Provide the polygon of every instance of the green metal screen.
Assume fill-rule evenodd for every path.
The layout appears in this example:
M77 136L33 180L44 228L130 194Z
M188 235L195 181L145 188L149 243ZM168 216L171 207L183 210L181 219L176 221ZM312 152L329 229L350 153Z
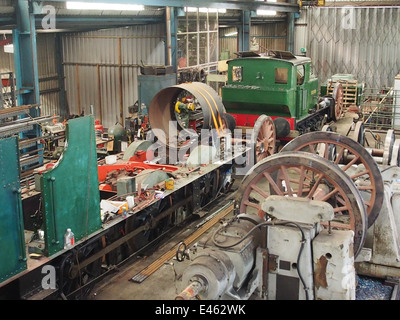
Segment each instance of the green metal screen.
M56 253L64 248L64 235L67 228L71 228L75 236L75 241L79 241L101 228L100 207L100 199L94 124L94 116L87 116L69 120L66 129L66 138L67 146L56 166L42 175L41 180L41 186L42 200L44 204L45 230L45 254L51 255Z
M19 150L17 137L0 139L0 202L1 206L0 211L0 256L1 260L0 269L0 282L4 281L27 268L24 235L21 197L20 178Z

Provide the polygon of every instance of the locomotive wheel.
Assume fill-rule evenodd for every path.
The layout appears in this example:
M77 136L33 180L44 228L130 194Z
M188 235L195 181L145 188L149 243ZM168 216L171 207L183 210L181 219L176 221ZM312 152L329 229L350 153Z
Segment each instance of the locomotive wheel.
M335 215L333 221L321 223L323 226L337 229L354 230L354 253L356 257L363 246L367 229L367 222L366 209L359 191L355 186L353 182L340 168L324 158L307 152L298 151L296 152L280 152L269 157L256 164L244 178L238 191L240 213L255 214L265 219L265 213L261 208L264 200L273 194L290 197L307 198L327 202L332 205Z
M344 95L343 91L343 87L341 83L337 82L338 83L335 83L332 95L335 101L335 105L332 113L332 117L334 121L335 121L339 120L343 111L343 99Z
M393 146L391 159L390 161L390 165L393 166L400 166L400 139L396 139Z
M214 171L207 173L201 181L200 184L200 188L199 192L200 196L199 200L201 208L205 206L209 203L215 198L217 197L219 183L220 183L219 175L219 171Z
M91 263L82 267L79 265L84 263L86 259L89 258L101 249L100 243L97 241L85 245L76 250L74 249L66 254L60 265L60 273L59 286L60 292L71 299L78 300L84 299L88 296L95 285L95 279L102 274L101 264L102 258L98 259Z
M329 124L327 124L323 126L321 130L322 131L327 131L331 132L332 130L332 129Z
M391 129L387 131L387 132L385 140L382 164L385 165L389 165L392 155L395 138L394 130Z
M353 140L358 142L359 143L363 146L365 145L365 134L364 125L363 121L358 121L355 126L354 132L353 135Z
M367 208L368 224L368 228L372 225L380 212L383 201L384 193L384 185L380 170L376 162L368 151L358 143L346 136L333 132L314 132L305 134L294 139L288 143L282 148L281 152L288 151L304 151L313 153L318 155L333 162L341 168L345 173L349 175L363 196ZM362 172L352 170L352 164L362 164Z
M253 153L254 159L254 163L257 163L263 159L275 153L276 141L276 132L274 122L269 116L264 115L260 115L257 119L253 128L251 139L251 148Z
M228 113L224 113L222 117L222 121L223 129L229 129L231 134L233 134L236 127L236 121L234 117L230 114Z

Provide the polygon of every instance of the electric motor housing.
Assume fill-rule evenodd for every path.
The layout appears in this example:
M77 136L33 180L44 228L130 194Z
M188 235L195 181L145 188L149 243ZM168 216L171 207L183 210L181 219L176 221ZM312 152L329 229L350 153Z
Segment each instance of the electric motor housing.
M225 224L221 225L211 237L204 242L198 245L198 254L185 270L182 277L182 283L184 287L188 286L192 281L197 281L203 284L203 289L199 295L201 299L232 299L232 295L239 297L240 291L245 284L254 265L256 256L255 252L260 243L261 237L261 229L254 227L263 221L258 216L245 214L240 214Z

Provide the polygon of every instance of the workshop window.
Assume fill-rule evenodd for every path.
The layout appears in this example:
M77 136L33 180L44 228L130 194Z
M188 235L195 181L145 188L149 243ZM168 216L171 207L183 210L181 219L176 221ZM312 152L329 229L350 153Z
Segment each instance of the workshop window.
M242 80L242 67L240 66L233 66L232 69L232 81L235 82L241 82Z
M207 66L212 63L217 64L218 60L218 12L214 12L213 10L204 10L196 8L185 8L185 17L178 17L178 36L177 40L178 44L178 68L185 68L203 65Z
M287 84L288 82L288 69L286 68L275 68L275 83L282 84Z
M302 85L304 82L305 66L303 65L299 65L296 67L297 71L297 85Z

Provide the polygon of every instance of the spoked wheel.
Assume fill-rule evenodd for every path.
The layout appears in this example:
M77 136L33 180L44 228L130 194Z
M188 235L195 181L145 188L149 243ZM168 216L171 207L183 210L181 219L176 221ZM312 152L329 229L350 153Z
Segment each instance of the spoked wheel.
M349 137L333 132L312 132L299 136L288 143L282 148L281 152L288 151L300 151L311 152L331 161L344 171L353 181L356 186L360 191L367 207L368 227L372 225L378 216L383 202L384 192L384 185L380 170L376 162L372 156L366 149Z
M276 139L276 134L274 121L270 117L265 115L261 115L256 121L252 131L251 140L251 147L254 157L254 162L257 163L263 159L275 153Z
M328 202L333 207L335 216L333 221L321 223L323 226L338 229L354 231L354 253L356 257L363 246L367 229L367 222L366 209L359 192L352 181L340 168L329 161L314 154L298 151L300 152L282 152L271 156L256 164L248 174L244 177L239 192L240 213L255 214L265 219L265 212L261 209L263 201L271 195L277 195L291 197L304 198Z
M335 105L333 110L332 115L333 120L335 121L339 120L343 111L343 100L344 94L343 87L341 83L337 82L338 83L335 83L332 95L335 101Z

